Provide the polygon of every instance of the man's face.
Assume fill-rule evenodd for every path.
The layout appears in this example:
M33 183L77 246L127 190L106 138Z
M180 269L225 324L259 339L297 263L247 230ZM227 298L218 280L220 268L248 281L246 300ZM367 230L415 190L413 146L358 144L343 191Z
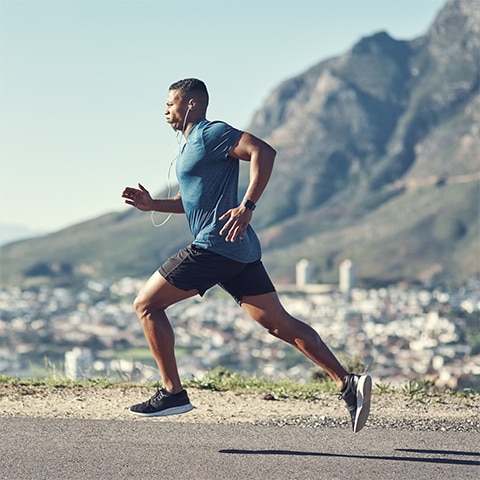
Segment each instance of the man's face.
M169 90L167 97L166 103L165 116L167 122L171 125L174 130L182 130L184 127L184 122L186 114L188 110L188 100L182 96L181 92L177 90Z

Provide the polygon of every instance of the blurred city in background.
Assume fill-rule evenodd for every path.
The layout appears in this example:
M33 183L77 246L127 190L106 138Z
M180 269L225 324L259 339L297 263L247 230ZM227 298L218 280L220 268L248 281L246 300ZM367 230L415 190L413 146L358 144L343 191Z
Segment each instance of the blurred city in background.
M354 264L346 259L339 267L339 284L323 285L310 283L310 268L308 260L301 260L296 266L296 284L277 287L281 300L291 314L313 326L324 340L343 361L362 363L378 383L402 384L410 380L430 379L440 388L479 388L480 370L479 317L480 305L480 282L472 282L459 289L413 289L401 285L369 290L356 288ZM122 381L149 381L158 379L158 373L131 303L143 280L124 278L116 283L89 281L84 288L77 291L43 286L36 289L6 288L0 294L0 373L16 377L47 377L55 375L75 379L99 377ZM167 310L176 334L176 347L180 371L183 378L199 378L209 370L219 366L262 378L308 381L320 369L293 348L274 337L248 317L234 301L216 286L202 298L196 297L171 307Z

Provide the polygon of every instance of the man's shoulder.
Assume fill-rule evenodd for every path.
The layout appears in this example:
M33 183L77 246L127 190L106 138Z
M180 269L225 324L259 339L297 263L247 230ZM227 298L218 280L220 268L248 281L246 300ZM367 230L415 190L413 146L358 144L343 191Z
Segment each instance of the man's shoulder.
M226 122L221 120L214 120L212 121L208 121L204 126L202 130L203 137L215 137L219 136L226 137L237 136L244 132L232 126Z
M223 120L206 120L200 125L200 129L205 132L205 131L214 132L218 132L233 131L238 132L242 131Z

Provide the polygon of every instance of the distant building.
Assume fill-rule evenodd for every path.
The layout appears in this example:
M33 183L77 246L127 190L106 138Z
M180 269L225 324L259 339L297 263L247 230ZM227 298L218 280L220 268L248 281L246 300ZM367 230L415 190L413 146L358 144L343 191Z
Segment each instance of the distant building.
M303 259L296 263L296 287L300 289L304 288L306 286L311 283L312 275L312 269L307 259Z
M342 293L349 294L355 286L355 268L353 263L350 259L346 259L340 264L339 271L339 288Z
M72 380L89 378L93 362L92 352L88 349L82 349L77 347L72 350L65 353L65 374L68 379Z

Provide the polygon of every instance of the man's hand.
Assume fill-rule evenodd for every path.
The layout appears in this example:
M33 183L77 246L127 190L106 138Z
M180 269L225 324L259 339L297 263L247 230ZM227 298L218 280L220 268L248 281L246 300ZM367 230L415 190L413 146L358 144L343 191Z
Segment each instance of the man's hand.
M130 205L142 211L151 211L153 208L153 200L149 192L139 183L137 188L130 187L126 187L122 193L122 198L126 198L125 203Z
M248 209L243 205L229 210L218 219L221 220L228 220L220 231L220 235L227 233L224 241L235 242L238 236L242 240L244 239L248 226L252 218L252 210Z

